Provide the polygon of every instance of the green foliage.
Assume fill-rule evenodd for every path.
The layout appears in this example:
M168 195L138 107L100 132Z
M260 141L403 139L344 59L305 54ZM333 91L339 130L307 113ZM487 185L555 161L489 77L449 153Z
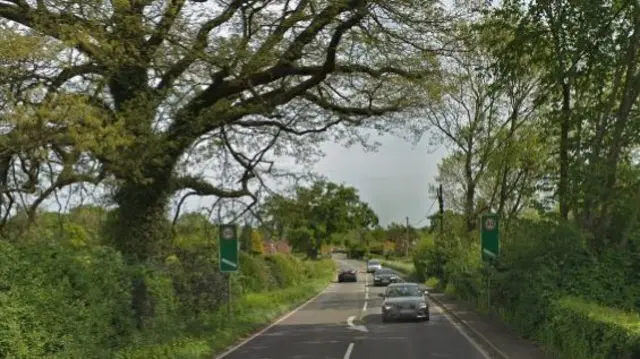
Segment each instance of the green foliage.
M290 255L258 256L241 251L241 271L231 276L233 317L229 320L226 316L227 278L218 272L216 228L198 215L186 214L177 222L175 239L170 254L160 261L129 263L113 248L99 244L100 240L89 234L102 233L100 226L109 224L105 212L81 209L62 215L42 214L28 231L31 241L0 240L0 335L0 357L19 359L45 358L58 359L87 358L181 358L196 359L208 357L307 298L328 283L334 277L335 267L332 260L304 261ZM132 299L135 294L135 280L146 287L142 323L132 309ZM10 233L20 233L15 221Z
M443 31L436 23L451 22L440 4L386 3L370 0L360 3L339 2L301 3L295 10L261 7L253 9L251 35L236 26L236 13L243 11L234 5L223 4L225 17L201 9L201 1L179 1L164 9L157 1L85 1L49 0L46 5L21 1L0 5L0 44L5 51L0 56L0 102L4 132L0 135L2 198L8 201L28 195L43 195L29 209L30 217L41 202L60 188L87 183L109 185L108 197L119 206L113 220L121 224L109 241L131 260L161 257L169 246L171 227L166 215L171 197L183 192L227 198L251 197L259 173L280 178L267 158L291 155L303 163L317 158L317 146L328 138L349 144L360 141L369 144L356 129L363 126L382 131L406 121L386 121L386 116L422 105L425 99L437 98L439 60L435 53L426 54L420 46L404 46L408 40L424 44ZM233 190L213 183L185 171L222 154L228 161L223 165L248 169L234 174L224 171L223 182L238 184ZM358 101L343 105L341 95L332 91L328 79L347 87ZM343 226L344 213L337 208L316 215L335 218L325 226L329 234L333 225ZM347 13L350 19L329 44L326 37ZM360 61L347 50L356 46L368 54L367 63ZM279 111L297 115L285 122L267 120ZM394 25L388 25L382 12L394 13ZM405 32L388 37L378 35L393 32L406 24ZM305 36L282 36L305 28ZM223 28L230 36L212 36ZM244 130L225 133L228 126ZM257 116L267 116L257 121L244 121ZM280 24L272 27L275 18Z
M109 353L103 349L123 345L134 330L130 308L129 270L125 265L120 255L113 250L103 247L83 249L65 247L56 243L18 246L0 242L0 312L3 319L0 325L0 356L7 358L84 357L109 358Z
M357 241L349 241L347 245L347 254L349 258L356 259L362 259L369 254L366 245Z
M395 260L388 260L382 259L381 263L383 267L387 267L402 273L412 276L414 275L414 267L412 263L407 261Z
M608 318L614 318L625 310L629 318L636 318L640 308L640 286L637 282L638 265L637 254L612 248L604 252L594 253L588 247L588 236L571 223L542 220L517 219L501 232L502 247L500 260L492 267L481 262L478 232L471 232L465 237L452 235L460 231L451 228L443 235L422 238L417 247L413 259L417 274L424 273L430 287L443 290L483 311L490 310L499 314L502 319L525 336L539 341L562 357L579 358L633 358L638 332L631 332L621 326L610 326L616 319L603 319L594 313L608 312ZM487 304L487 275L491 275L491 309Z
M564 297L553 302L548 318L538 337L542 343L555 349L563 358L606 359L612 358L629 359L640 357L640 314L636 312L626 312L574 297Z
M284 232L289 242L296 251L307 253L310 257L316 257L322 246L326 244L338 234L354 230L358 231L377 225L378 218L368 204L361 201L355 188L324 181L314 182L310 187L297 187L293 196L287 197L278 195L269 197L263 207L264 217L268 218L267 224L270 228L272 233Z
M301 265L300 260L295 257L281 254L278 254L266 257L267 263L271 266L276 282L280 288L285 288L289 286L293 286L299 284L304 278L304 270L300 270L304 267Z
M239 280L244 291L249 293L256 292L260 292L276 288L278 285L277 281L271 273L271 268L267 262L263 258L247 254L248 253L240 252L240 269L241 277Z

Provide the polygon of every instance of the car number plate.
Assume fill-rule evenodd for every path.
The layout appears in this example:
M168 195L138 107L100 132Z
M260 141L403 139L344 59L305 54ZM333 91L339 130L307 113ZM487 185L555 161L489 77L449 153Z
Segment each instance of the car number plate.
M414 314L414 310L410 309L403 309L399 312L401 312L401 314Z

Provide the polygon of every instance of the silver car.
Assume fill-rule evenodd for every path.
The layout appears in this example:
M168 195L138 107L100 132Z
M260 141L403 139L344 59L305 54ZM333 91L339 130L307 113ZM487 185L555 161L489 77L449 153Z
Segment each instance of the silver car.
M415 283L393 283L388 286L384 294L378 294L384 299L382 305L382 321L386 322L393 319L415 319L427 321L430 319L429 304L426 298L427 291L423 290Z
M367 273L373 273L378 270L383 268L382 267L381 262L377 260L368 260L367 263Z

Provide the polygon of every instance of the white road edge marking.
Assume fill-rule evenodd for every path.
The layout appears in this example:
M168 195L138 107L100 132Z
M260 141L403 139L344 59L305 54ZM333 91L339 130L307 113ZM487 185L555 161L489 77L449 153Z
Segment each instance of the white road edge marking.
M329 288L333 286L330 283L326 288L310 299L296 308L281 317L258 332L252 335L248 338L233 346L221 354L214 358L216 359L220 359L224 358L232 353L236 351L248 343L284 321L295 314L299 311L303 309L322 295L326 293Z
M343 358L344 359L350 359L351 354L354 346L354 343L350 343Z
M369 274L365 273L365 278L364 289L365 293L363 306L362 311L360 315L360 318L362 318L364 314L367 310L368 301L369 297L368 276L368 275Z
M446 313L445 309L438 305L434 301L430 301L430 305L440 308L441 313L456 329L482 356L487 359L491 359L492 357L472 338L467 334L460 324L455 321L451 316Z

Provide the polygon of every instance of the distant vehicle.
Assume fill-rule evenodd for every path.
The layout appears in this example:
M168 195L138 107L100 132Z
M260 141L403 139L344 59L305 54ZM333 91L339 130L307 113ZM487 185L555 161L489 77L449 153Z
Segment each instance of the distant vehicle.
M341 282L357 282L357 271L353 269L349 268L342 268L339 273L338 276L338 281Z
M414 319L427 321L430 319L429 304L426 298L427 291L420 289L417 283L395 283L388 286L384 294L379 294L384 300L382 304L382 319L384 323L394 319Z
M382 268L375 271L373 275L374 282L374 286L385 285L390 285L388 284L399 282L400 278L391 270L386 268Z
M382 267L381 262L377 260L368 260L367 263L367 273L373 273L378 270L383 268Z

